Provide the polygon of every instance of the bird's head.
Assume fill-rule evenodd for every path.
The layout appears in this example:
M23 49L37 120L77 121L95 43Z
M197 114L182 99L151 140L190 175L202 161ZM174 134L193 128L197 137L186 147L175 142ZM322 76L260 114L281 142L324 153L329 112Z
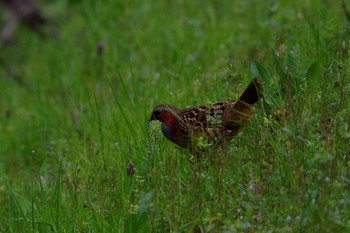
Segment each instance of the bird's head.
M167 122L178 119L177 118L179 110L173 106L172 106L168 104L162 104L157 106L153 109L152 114L149 120L149 121L158 120L162 122Z

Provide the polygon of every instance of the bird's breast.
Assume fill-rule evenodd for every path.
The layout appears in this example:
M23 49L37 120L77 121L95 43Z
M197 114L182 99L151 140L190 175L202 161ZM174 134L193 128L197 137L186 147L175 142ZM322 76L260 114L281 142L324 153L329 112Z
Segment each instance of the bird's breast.
M188 131L184 128L180 126L177 124L168 124L164 122L163 123L161 127L162 132L165 137L176 144L181 147L186 148L190 145L190 139L188 136Z

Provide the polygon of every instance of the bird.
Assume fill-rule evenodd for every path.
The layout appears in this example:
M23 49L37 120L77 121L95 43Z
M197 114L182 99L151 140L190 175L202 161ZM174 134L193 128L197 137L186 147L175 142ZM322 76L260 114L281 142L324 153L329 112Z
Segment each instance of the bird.
M239 131L243 125L249 122L253 114L252 107L262 96L262 85L259 79L255 77L243 92L238 100L225 100L214 103L209 106L205 105L190 107L182 110L170 104L161 104L154 107L149 122L154 121L161 121L161 131L165 137L180 147L196 152L205 150L207 148L215 148L221 145L227 144Z

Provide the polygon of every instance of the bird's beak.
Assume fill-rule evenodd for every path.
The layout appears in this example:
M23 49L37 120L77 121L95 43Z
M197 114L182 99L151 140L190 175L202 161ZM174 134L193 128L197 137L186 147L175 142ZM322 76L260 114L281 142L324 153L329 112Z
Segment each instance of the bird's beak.
M151 118L150 116L149 122L155 120L156 120L155 116L152 112Z

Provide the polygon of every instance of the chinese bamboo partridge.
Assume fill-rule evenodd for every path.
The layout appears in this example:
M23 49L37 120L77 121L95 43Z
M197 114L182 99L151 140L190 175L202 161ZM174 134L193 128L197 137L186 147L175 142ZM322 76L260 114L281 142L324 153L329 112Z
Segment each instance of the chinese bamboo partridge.
M199 143L204 141L208 144L205 145L216 146L228 141L238 133L242 125L249 122L252 114L251 106L257 102L261 96L262 88L260 81L256 78L254 78L242 94L238 100L230 100L222 101L212 104L212 106L197 106L188 108L181 110L169 104L162 104L155 107L152 113L150 120L158 120L162 122L161 130L164 136L181 147L193 150L201 149Z

